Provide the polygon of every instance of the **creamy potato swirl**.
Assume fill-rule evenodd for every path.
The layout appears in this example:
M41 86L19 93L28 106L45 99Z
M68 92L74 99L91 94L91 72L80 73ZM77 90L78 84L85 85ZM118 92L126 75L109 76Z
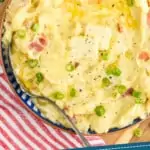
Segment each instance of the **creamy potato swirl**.
M150 94L150 21L149 4L147 0L14 0L7 10L5 25L5 32L3 37L3 41L6 45L12 40L12 60L16 75L31 92L46 96L52 99L62 108L66 111L68 115L74 119L78 128L83 132L87 132L89 128L98 133L108 132L110 128L118 127L119 128L127 126L135 119L139 117L144 119L150 111L150 104L149 100ZM68 128L69 126L56 110L49 104L40 100L35 100L35 104L43 113L46 117L55 122L59 122Z

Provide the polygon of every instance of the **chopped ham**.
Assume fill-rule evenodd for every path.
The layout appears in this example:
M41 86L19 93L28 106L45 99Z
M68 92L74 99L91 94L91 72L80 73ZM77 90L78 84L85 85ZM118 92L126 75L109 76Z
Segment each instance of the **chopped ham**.
M30 49L34 49L38 52L41 52L43 49L43 47L39 44L37 42L33 42L31 43L30 43L29 47Z
M150 59L150 55L148 54L149 53L144 51L139 54L139 59L146 61L148 61Z
M132 94L134 90L133 88L129 88L123 95L124 96L128 96L132 95Z
M37 50L35 51L40 52L47 46L48 42L46 36L42 34L37 40L30 43L29 48L32 49Z
M39 37L39 41L42 46L46 46L47 45L47 41L46 37L42 36L43 37Z
M70 107L66 106L64 108L65 111L69 110L69 108Z
M74 116L70 119L75 123L77 123L76 117Z
M150 28L150 10L147 15L147 23Z
M121 24L118 23L117 26L118 31L121 33L123 32L123 26L122 28Z

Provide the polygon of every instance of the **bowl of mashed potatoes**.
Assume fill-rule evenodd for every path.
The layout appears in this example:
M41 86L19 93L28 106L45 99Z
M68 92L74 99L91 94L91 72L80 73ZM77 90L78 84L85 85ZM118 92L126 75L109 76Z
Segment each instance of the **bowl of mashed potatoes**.
M121 129L133 123L134 119L146 119L150 111L150 24L149 1L145 0L54 0L16 0L11 2L6 11L6 15L3 26L4 30L2 38L2 43L5 48L11 41L11 58L15 73L25 87L33 93L43 95L50 98L56 102L74 121L79 130L86 134L89 130L98 133L107 133L113 128ZM39 100L33 100L34 104L47 119L54 123L58 123L69 129L70 126L51 105L38 99Z

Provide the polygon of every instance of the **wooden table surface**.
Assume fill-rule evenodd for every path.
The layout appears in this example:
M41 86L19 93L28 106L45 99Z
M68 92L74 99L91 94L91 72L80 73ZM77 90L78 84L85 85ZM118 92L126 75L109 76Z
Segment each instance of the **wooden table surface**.
M123 144L128 143L143 142L150 142L150 119L148 119L146 120L141 123L128 128L124 130L119 131L112 133L105 134L101 136L104 140L105 140L106 144L110 145L111 144ZM141 128L143 132L142 136L139 138L133 136L133 132L135 128L136 129L137 128Z

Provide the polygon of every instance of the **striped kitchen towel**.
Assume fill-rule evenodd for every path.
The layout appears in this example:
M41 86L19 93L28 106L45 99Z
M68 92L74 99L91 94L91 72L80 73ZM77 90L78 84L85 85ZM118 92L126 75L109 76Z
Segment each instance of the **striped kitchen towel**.
M41 120L37 118L28 111L15 95L14 95L7 82L7 80L3 73L1 66L0 67L0 150L45 150L68 149L73 148L82 147L82 144L80 140L76 135L67 133L63 131L58 129L54 129L46 124ZM105 145L104 141L98 136L88 136L86 137L93 146L98 146Z

